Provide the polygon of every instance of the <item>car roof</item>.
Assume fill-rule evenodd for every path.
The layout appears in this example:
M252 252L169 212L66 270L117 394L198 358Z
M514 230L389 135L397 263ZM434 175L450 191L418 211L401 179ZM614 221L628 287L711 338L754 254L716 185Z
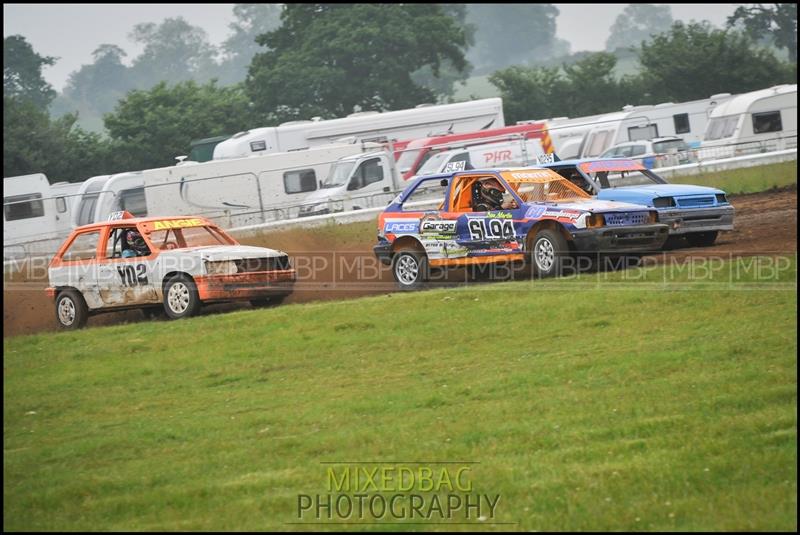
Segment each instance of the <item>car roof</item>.
M159 221L168 221L192 219L201 219L206 225L217 226L215 223L201 216L164 216L162 217L140 217L126 218L96 222L74 228L73 232L95 229L101 229L110 226L137 226L144 223L151 223Z

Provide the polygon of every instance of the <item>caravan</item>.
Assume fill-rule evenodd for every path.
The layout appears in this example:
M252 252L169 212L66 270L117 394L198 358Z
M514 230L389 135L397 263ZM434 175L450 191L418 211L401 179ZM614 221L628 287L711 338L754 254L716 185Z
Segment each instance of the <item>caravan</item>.
M147 217L142 171L120 173L112 175L102 175L89 178L82 185L79 191L78 200L71 217L72 228L105 220L110 213L118 211L127 211L138 217Z
M4 178L3 191L4 233L4 258L19 258L34 253L50 253L71 230L69 218L81 184L77 183L59 182L51 185L44 173Z
M381 113L372 111L354 113L344 118L325 120L319 119L287 122L276 127L259 128L239 133L215 146L213 155L214 159L226 159L278 152L285 152L322 146L351 136L354 140L382 142L391 139L408 140L431 136L439 132L462 133L501 127L505 125L501 98L491 98L460 103L439 105L422 105L415 108Z
M791 85L780 85L765 89L741 94L719 106L712 113L701 146L701 153L706 156L725 157L795 148L797 147L797 84Z

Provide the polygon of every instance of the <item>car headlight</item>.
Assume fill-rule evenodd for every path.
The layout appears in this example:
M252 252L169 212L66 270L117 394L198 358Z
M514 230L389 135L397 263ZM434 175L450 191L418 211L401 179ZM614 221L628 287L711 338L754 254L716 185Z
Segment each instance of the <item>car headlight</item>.
M727 197L726 199L726 194L717 194L715 195L717 204L727 204L728 202Z
M227 275L236 274L238 271L238 267L234 261L206 261L205 266L208 274L217 275Z
M658 197L653 200L653 206L657 208L664 208L677 206L676 205L674 198L670 197Z
M593 213L588 216L586 220L586 224L587 228L593 228L602 227L606 223L602 214Z

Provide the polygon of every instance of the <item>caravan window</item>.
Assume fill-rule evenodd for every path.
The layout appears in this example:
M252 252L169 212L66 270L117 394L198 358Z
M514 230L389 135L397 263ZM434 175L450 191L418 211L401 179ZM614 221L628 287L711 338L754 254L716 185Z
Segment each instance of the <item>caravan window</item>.
M4 213L6 221L11 221L45 216L44 215L44 207L41 193L30 194L4 197Z
M753 126L753 130L755 134L781 131L782 127L781 116L779 110L774 112L769 112L753 114L752 116Z
M690 129L689 116L687 112L682 114L677 114L673 116L675 131L676 134L689 133Z
M139 217L147 217L147 211L144 187L139 188L134 188L121 191L119 195L119 203L121 211L128 211L133 215Z
M658 129L656 124L649 124L644 126L630 127L628 129L628 133L629 141L649 140L658 137Z
M317 190L317 179L314 169L304 169L302 170L289 171L283 174L284 188L286 193L289 194L302 193Z
M57 212L59 213L63 213L67 211L67 209L66 202L64 197L57 197L56 200L56 204Z
M589 142L589 148L584 157L593 157L601 154L608 144L607 139L612 132L607 130L606 131L596 132L591 135Z
M710 119L705 140L715 140L725 138L732 136L736 129L740 115L734 115L736 116L721 117Z
M81 201L79 206L78 219L78 226L86 225L93 222L95 207L99 194L94 194L90 195L85 195Z

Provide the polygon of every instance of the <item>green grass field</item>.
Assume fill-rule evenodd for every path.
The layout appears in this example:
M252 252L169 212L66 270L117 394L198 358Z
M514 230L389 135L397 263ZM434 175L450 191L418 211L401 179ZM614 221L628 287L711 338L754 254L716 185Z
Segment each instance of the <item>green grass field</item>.
M786 186L797 183L797 160L793 161L731 170L672 177L666 179L672 183L679 183L701 185L719 188L731 194L753 193Z
M770 280L756 284L753 261L775 267L773 259L746 259L718 266L712 278L692 283L686 270L660 267L560 280L509 282L205 316L188 320L94 328L80 332L16 337L4 341L4 530L264 530L307 529L296 525L298 494L326 493L325 464L329 461L471 461L474 491L501 495L493 520L512 530L796 530L797 522L796 258L762 275ZM475 525L349 526L356 529L472 529Z

